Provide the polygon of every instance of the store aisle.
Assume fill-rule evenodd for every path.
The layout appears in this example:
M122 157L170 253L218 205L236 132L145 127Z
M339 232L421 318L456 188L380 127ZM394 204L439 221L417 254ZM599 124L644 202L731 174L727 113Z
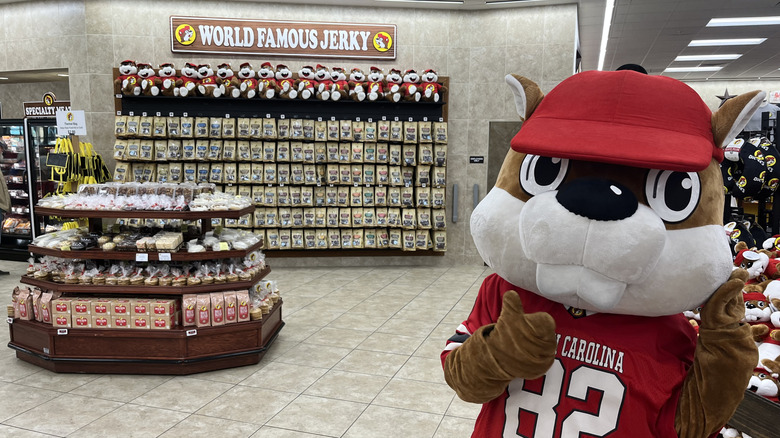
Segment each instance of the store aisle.
M487 267L462 266L458 267L316 268L275 268L269 278L278 280L284 302L283 315L286 324L272 348L257 365L180 377L52 373L16 359L12 349L0 348L0 436L29 437L59 436L78 437L210 437L297 438L328 437L369 438L375 437L452 438L469 437L480 406L461 402L443 380L439 355L446 340L470 310L482 279L491 272ZM12 272L0 286L0 294L10 302L10 293L27 266L23 263L0 261L0 269ZM8 326L0 323L0 338L7 344Z

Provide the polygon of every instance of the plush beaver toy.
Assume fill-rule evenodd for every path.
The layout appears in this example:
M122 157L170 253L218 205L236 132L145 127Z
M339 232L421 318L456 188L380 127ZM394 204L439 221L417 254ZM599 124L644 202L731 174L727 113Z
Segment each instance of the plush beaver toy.
M758 358L749 327L739 321L745 316L741 290L748 273L738 268L732 272L731 250L723 228L723 184L719 167L724 148L739 132L765 97L763 92L743 93L712 114L697 93L678 80L626 70L611 72L590 71L573 75L544 96L537 85L521 76L507 75L523 125L511 143L496 184L473 212L470 228L480 255L496 273L484 280L471 313L448 341L442 357L446 381L463 400L484 404L472 437L549 437L700 438L716 434L736 410ZM702 306L698 340L682 311Z

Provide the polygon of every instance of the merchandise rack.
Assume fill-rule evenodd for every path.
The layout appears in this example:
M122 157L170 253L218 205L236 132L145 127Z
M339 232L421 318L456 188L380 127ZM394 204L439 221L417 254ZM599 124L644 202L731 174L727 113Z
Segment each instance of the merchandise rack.
M194 96L186 97L135 95L123 95L116 84L114 88L115 114L127 116L168 117L251 118L346 120L431 121L448 121L448 93L444 92L439 102L405 101L394 102L384 99L358 102L348 98L337 101L323 101L312 98L307 100L278 98L266 99L257 97L251 99L222 96L218 98ZM266 253L284 257L317 257L340 256L354 257L411 256L445 256L446 250L423 249L407 250L400 248L271 248L265 247ZM116 158L118 163L138 164L173 163L245 163L254 162L234 159L201 160L197 159L143 160L127 157ZM399 226L357 226L318 226L317 229L401 229L405 231L422 230L446 232L446 228L424 227L407 228ZM262 233L269 230L314 230L310 227L261 225L253 227L250 221L250 227L236 227ZM221 187L276 186L278 184L257 184L253 182L216 183ZM127 136L139 140L164 140L168 137L157 137ZM313 186L313 184L279 183L278 187L288 186L293 187ZM439 81L444 87L449 88L449 77L439 77ZM421 184L423 189L427 187L446 189L446 185ZM371 190L383 184L364 184ZM119 69L113 68L113 77L119 77ZM310 205L288 206L292 208L316 207ZM414 210L434 208L415 206L410 207ZM226 141L242 141L237 137L229 137ZM365 186L339 183L335 186ZM332 183L323 183L315 185L333 187ZM387 187L403 187L395 184L384 184ZM412 183L416 193L420 185ZM287 164L286 160L279 160L278 164ZM261 141L253 137L251 141ZM381 139L378 143L388 142ZM262 209L267 206L258 204ZM198 140L209 140L205 137Z
M17 358L55 372L78 373L166 374L183 375L258 363L284 326L281 299L262 319L210 327L177 327L167 330L57 328L41 322L9 319L10 342L8 346L16 351ZM184 294L215 292L247 288L266 276L272 270L267 266L249 281L191 286L118 286L63 284L23 276L20 282L68 294L180 296ZM90 217L90 228L99 228L101 217L128 217L149 218L169 217L173 214L192 219L200 219L205 227L213 217L235 217L252 212L255 207L234 211L185 212L134 211L130 212L89 212L70 210L35 209L35 215L55 214L62 217ZM88 251L60 251L30 246L30 252L70 258L114 260L124 260L128 253L134 260L137 254L151 255L156 253ZM263 244L259 243L243 251L211 251L196 253L171 253L172 260L207 260L215 258L244 256Z

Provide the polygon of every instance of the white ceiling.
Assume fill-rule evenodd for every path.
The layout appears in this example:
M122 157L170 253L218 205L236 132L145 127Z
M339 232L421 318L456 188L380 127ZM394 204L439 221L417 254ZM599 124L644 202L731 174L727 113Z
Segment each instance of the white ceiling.
M780 25L705 28L710 18L756 16L780 16L780 0L615 0L604 66L604 70L612 70L627 62L641 64L652 74L661 74L665 68L700 65L724 65L719 72L688 73L666 73L666 75L685 80L780 79ZM523 0L489 5L485 0L464 0L460 2L441 0L291 0L287 3L411 8L466 10L488 10L512 7L528 7L576 3L578 7L578 22L582 70L597 69L606 0ZM760 37L769 39L757 46L707 47L689 48L687 43L695 39L747 38ZM735 53L743 54L738 60L724 62L673 62L677 55L717 54ZM39 80L53 80L50 70ZM244 0L252 2L277 2L280 0ZM0 4L14 2L19 0L0 0ZM10 76L1 71L0 76Z

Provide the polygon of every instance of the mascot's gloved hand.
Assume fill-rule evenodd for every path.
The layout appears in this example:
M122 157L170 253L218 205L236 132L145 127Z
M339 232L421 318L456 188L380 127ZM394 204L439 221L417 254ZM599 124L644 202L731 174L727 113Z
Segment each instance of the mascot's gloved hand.
M715 292L702 308L699 335L693 363L684 382L676 418L676 428L680 438L696 438L707 437L718 431L733 415L744 394L753 370L758 360L758 352L752 337L749 325L739 321L744 317L744 304L742 296L742 289L748 277L747 270L737 269L732 272L728 281Z
M544 375L554 362L557 345L554 319L548 314L543 312L526 314L519 296L515 291L507 291L503 297L503 307L496 323L482 326L460 346L451 352L445 362L445 379L463 401L478 403L485 403L499 396L514 378L534 379Z

